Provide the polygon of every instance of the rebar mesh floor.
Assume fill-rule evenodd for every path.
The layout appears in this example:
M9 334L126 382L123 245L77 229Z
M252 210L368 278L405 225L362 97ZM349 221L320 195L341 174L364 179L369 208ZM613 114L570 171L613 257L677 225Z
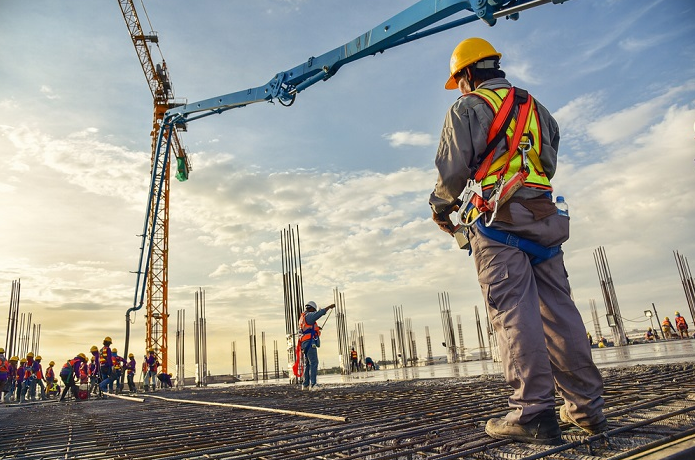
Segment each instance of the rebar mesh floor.
M693 435L695 431L695 363L677 365L641 366L603 370L609 431L598 436L587 436L577 429L562 424L564 445L558 446L535 445L490 439L484 432L484 424L490 418L505 415L509 390L500 376L453 379L419 380L327 386L320 391L301 391L293 385L254 385L158 392L154 394L172 399L253 406L289 411L312 412L329 416L346 417L347 421L326 420L294 415L157 399L138 394L146 399L143 403L113 398L80 402L9 405L0 407L0 459L331 459L406 459L410 460L479 459L527 459L538 458L583 460L625 458L635 453Z

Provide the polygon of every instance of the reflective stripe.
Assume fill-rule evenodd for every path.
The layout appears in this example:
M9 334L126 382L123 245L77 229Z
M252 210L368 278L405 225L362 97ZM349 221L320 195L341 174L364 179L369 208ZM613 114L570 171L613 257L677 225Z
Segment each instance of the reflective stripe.
M299 340L300 343L310 339L320 337L320 329L318 324L309 325L306 321L306 313L302 313L299 324L299 329L302 335Z
M523 131L522 142L531 142L531 147L527 152L529 174L523 186L543 190L552 190L549 180L545 174L540 159L542 145L541 134L535 100L531 99L531 110ZM476 90L469 94L474 94L485 101L496 115L499 111L505 97L509 92L509 88L503 88L492 90L483 88ZM486 176L482 181L483 190L493 188L507 162L507 155L503 154L494 161L490 167ZM518 151L513 154L504 177L507 181L521 169L521 155ZM511 122L506 132L507 140L507 145L510 145L516 129L516 117Z

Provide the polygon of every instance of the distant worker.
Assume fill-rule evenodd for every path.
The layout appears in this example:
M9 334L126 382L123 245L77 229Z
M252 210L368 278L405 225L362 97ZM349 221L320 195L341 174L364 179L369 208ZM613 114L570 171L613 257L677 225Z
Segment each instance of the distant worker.
M109 384L111 382L112 364L113 359L110 345L112 344L112 340L108 335L103 342L103 346L100 350L99 357L100 381L99 386L101 393L107 393Z
M36 373L38 369L35 362L33 352L28 352L26 356L26 362L24 368L24 373L23 384L20 399L20 403L24 403L29 399L35 402L36 388L36 382L37 378Z
M656 339L653 329L650 326L645 334L645 340L648 341L655 341Z
M670 339L673 337L673 333L677 332L675 328L673 326L668 317L665 317L663 322L662 323L662 329L663 335L665 339Z
M376 366L374 362L371 357L366 357L365 359L366 371L373 370L371 371L376 370Z
M45 378L41 362L42 358L39 354L35 359L34 366L36 381L35 379L34 391L32 395L32 400L35 396L35 392L36 386L39 386L41 390L40 396L41 400L46 400L46 387L44 383Z
M505 417L488 419L485 432L493 438L535 443L557 443L561 441L561 432L555 413L555 390L561 395L565 403L560 409L560 419L593 434L605 429L602 376L593 362L588 341L575 339L587 335L582 319L572 297L560 245L569 239L569 216L553 203L550 179L555 175L559 142L559 126L547 109L525 91L511 86L499 64L501 56L488 41L471 37L456 45L450 60L450 73L445 89L458 89L462 94L446 114L435 162L439 175L430 199L434 222L447 233L455 237L455 229L449 215L463 206L461 215L469 230L457 234L458 245L471 248L488 313L496 331L505 377L514 391L508 400L511 411Z
M158 375L158 380L160 381L160 385L162 389L168 388L172 388L172 379L171 381L172 374L168 374L163 372Z
M304 377L302 387L303 391L308 389L315 390L319 389L317 383L318 363L319 365L317 348L320 347L320 339L321 329L317 323L318 319L325 315L327 311L335 308L335 303L318 310L315 301L310 301L305 306L305 310L300 317L299 326L301 352L305 360Z
M688 326L686 321L684 317L682 317L678 311L676 311L674 321L675 319L676 327L681 338L689 338L688 331Z
M122 389L121 384L122 368L125 362L122 357L119 356L116 348L112 348L112 365L111 380L109 384L109 392L112 393L114 392L114 383L116 387L115 393L120 393Z
M358 358L358 353L354 350L356 349L352 348L350 354L350 368L351 372L354 371L359 371Z
M154 348L148 348L148 354L143 365L146 370L144 382L144 390L147 391L151 388L151 391L155 391L156 387L157 377L158 372L157 371L160 364L157 359Z
M89 394L100 394L100 388L99 384L101 379L99 360L100 354L98 346L92 346L90 350L91 355L89 365L88 364L89 380L90 384L89 389Z
M16 382L17 371L18 365L18 356L12 356L9 360L8 372L8 376L4 391L5 393L3 402L10 403L15 394Z
M55 371L54 367L55 363L54 361L50 361L48 367L45 372L46 388L46 395L52 397L56 395L56 378Z
M587 332L587 336L590 346L593 346L594 343L592 335L591 336L590 332Z
M64 401L68 390L71 390L73 396L77 401L78 397L78 388L76 384L76 380L78 377L82 363L87 361L86 355L80 353L74 358L66 362L61 369L59 376L65 385L60 398L60 402Z
M136 369L136 362L134 358L134 353L129 353L128 357L129 359L125 365L126 374L129 391L132 393L136 393L137 391L136 387L134 383L134 377Z
M15 389L16 393L15 400L17 402L21 402L22 398L22 391L23 391L25 375L27 359L23 358L19 361L19 365L17 369L15 383Z
M4 401L7 384L10 368L10 362L6 359L5 354L5 349L0 347L0 401Z

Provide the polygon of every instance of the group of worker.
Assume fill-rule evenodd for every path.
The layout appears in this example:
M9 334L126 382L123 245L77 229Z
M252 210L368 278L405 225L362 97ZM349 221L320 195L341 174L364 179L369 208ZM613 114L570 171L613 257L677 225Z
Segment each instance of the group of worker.
M119 393L123 390L121 380L124 371L127 378L128 390L134 394L137 390L134 380L136 369L136 361L133 353L128 354L128 360L118 355L117 349L111 347L113 340L109 337L105 337L102 348L91 346L89 360L83 352L65 362L56 376L55 362L51 360L44 373L41 356L34 356L34 352L28 352L25 358L19 359L16 355L6 359L4 349L0 347L0 402L26 402L60 395L60 401L64 401L69 390L76 399L87 399L90 394L101 396L105 393ZM149 348L143 363L144 391L154 391L159 380L161 388L172 387L171 374L158 373L159 364L154 348ZM63 385L62 393L58 378ZM41 389L37 395L37 387Z
M675 323L675 328L668 317L665 317L661 326L661 330L665 339L680 338L689 338L689 335L687 322L683 316L676 310L674 319ZM645 334L645 341L654 341L659 339L658 333L650 327Z

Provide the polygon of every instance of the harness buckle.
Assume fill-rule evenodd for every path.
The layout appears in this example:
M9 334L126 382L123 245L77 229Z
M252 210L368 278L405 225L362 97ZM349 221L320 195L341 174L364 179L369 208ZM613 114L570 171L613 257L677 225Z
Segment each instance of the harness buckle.
M472 221L467 222L467 213L471 210L471 206L476 207L473 201L476 197L483 199L483 195L481 182L479 182L469 178L460 198L462 203L459 208L456 214L459 225L465 228L471 227L481 217L483 213L479 213Z

